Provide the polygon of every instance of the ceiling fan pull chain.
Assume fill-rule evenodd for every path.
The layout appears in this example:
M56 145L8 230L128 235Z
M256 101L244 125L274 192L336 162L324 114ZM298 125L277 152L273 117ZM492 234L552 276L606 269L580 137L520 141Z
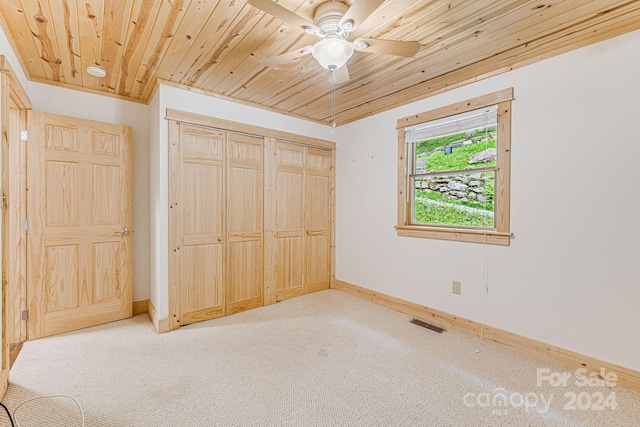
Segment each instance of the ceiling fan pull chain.
M335 107L336 109L335 98L336 96L335 91L336 79L335 70L331 70L332 80L332 99L331 103L332 117L332 125L330 133L333 134L336 126L335 115Z

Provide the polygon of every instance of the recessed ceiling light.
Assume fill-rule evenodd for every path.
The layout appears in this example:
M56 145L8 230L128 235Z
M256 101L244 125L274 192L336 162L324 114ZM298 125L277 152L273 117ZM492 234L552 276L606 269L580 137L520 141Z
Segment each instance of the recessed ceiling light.
M103 69L99 67L93 66L87 66L86 71L91 75L100 78L102 78L106 76L106 71Z

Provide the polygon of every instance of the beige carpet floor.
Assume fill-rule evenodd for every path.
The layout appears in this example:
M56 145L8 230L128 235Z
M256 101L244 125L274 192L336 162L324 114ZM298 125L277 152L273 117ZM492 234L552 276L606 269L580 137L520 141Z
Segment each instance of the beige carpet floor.
M77 398L84 409L87 426L456 426L464 427L483 426L533 427L550 426L640 426L640 394L618 387L576 387L574 374L486 342L451 331L440 334L409 323L410 317L332 289L219 319L186 326L175 332L156 335L147 315L26 343L11 373L12 381L3 402L11 410L29 397L51 394L67 394ZM20 409L18 416L21 426L79 426L79 412L72 400L59 399L31 401ZM549 372L573 375L566 388L537 383L537 369L547 367ZM0 415L0 426L10 425ZM552 402L547 408L541 399ZM577 398L572 410L572 394ZM507 403L495 396L504 395Z

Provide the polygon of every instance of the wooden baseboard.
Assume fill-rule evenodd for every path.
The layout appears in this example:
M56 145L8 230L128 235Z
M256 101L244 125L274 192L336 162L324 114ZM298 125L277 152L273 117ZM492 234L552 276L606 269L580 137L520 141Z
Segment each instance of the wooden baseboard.
M148 313L148 308L149 300L142 300L138 301L134 301L133 304L133 316L145 313Z
M599 372L602 367L608 372L614 372L617 376L617 385L640 392L640 372L568 350L467 319L407 301L339 280L335 280L333 288L432 323L492 342L549 363L573 370L585 368L590 372Z
M159 319L157 315L157 311L149 299L147 310L149 316L155 328L157 333L164 333L170 331L170 325L169 318Z
M10 359L9 366L10 370L13 366L23 346L24 342L19 342L17 343L13 343L9 345Z
M0 372L0 398L1 400L4 396L7 390L9 381L9 369L2 369Z

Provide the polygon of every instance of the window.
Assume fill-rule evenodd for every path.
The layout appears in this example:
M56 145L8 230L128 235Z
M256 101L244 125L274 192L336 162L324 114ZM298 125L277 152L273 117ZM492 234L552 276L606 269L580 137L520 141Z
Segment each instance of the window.
M398 198L398 223L396 227L399 236L421 237L503 245L509 245L511 234L509 228L510 170L510 119L513 88L480 97L398 120L398 151L399 155Z

